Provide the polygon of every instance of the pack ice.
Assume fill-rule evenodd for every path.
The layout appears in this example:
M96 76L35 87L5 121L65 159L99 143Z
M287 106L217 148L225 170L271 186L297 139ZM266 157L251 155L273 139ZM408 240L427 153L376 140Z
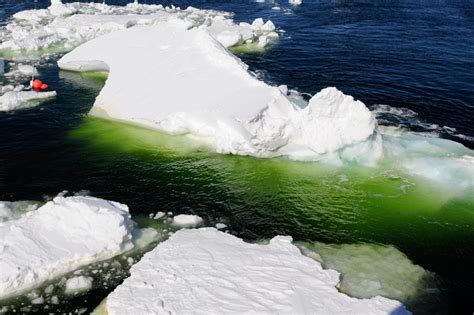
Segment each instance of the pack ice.
M131 268L131 276L120 285L107 297L105 305L108 314L185 314L189 313L212 314L273 314L405 314L409 313L400 302L379 296L368 299L356 299L339 292L336 287L339 282L339 273L333 270L324 270L318 262L301 254L298 248L291 243L291 238L279 236L272 239L268 245L250 244L240 239L212 228L180 230L143 257L138 263Z
M259 47L264 47L278 37L274 24L270 21L265 22L260 18L251 23L235 23L232 19L232 14L226 12L211 10L202 10L191 7L184 9L177 7L164 7L160 5L151 5L132 3L125 6L115 6L102 3L74 3L64 4L59 0L51 0L51 5L46 9L27 10L19 12L13 15L13 19L4 27L0 27L0 52L12 52L16 54L28 54L33 52L42 54L60 51L68 51L84 42L113 31L122 30L139 25L152 25L171 18L177 18L188 22L197 27L205 29L226 47L247 43L254 43Z
M89 197L57 197L37 209L23 214L18 219L11 213L14 209L11 203L2 203L4 221L0 220L0 300L28 291L46 281L50 280L88 264L113 257L132 248L132 223L127 206L115 202Z

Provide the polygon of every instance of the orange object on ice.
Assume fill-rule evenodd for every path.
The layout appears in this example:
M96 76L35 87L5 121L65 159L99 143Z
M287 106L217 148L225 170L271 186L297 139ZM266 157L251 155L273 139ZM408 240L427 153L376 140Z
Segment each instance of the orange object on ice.
M40 88L42 90L46 90L48 88L48 84L45 84L43 83Z
M43 84L44 83L40 80L36 79L37 80L33 80L32 84L32 88L35 89L41 89L41 87Z

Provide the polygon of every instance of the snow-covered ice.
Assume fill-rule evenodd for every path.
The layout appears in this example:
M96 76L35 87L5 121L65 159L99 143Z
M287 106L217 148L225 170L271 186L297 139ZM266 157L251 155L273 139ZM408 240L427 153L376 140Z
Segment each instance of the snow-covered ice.
M212 10L202 10L191 7L184 9L177 7L164 7L160 5L151 5L132 3L125 6L115 6L102 3L74 3L64 4L58 0L52 0L49 8L23 11L14 14L13 19L4 27L0 29L0 51L8 51L18 54L30 52L49 53L59 51L67 51L84 42L107 33L142 25L152 25L171 18L178 18L196 27L207 29L209 33L227 47L244 43L249 41L261 44L260 37L274 39L278 37L273 24L270 20L265 23L259 18L253 24L245 23L235 23L230 13Z
M344 157L349 160L358 159L360 155L374 155L365 162L370 163L382 153L372 147L381 147L374 132L376 123L374 117L361 101L357 101L334 88L324 89L313 97L306 108L302 109L294 104L279 88L270 86L251 75L247 70L247 66L223 47L202 28L190 28L188 23L175 19L160 23L150 27L134 28L109 34L85 43L60 59L58 63L61 69L77 71L109 69L109 76L91 111L93 115L135 123L173 133L191 133L210 143L218 152L263 157L285 156L302 160L319 160L335 156L339 158L335 151L347 147ZM362 142L371 142L351 152L350 147ZM133 63L123 61L133 59Z
M0 294L0 299L20 294L37 286L46 281L50 280L84 265L110 258L133 248L132 237L133 220L131 221L127 206L115 202L89 197L57 197L36 210L25 213L20 218L6 221L0 223Z
M270 313L293 314L313 313L324 314L346 313L357 314L402 314L409 313L400 302L379 296L368 299L356 299L339 292L336 287L339 282L339 273L332 270L324 270L318 262L301 254L298 248L292 244L290 237L277 236L270 241L268 245L250 244L240 239L212 228L180 230L143 257L138 263L131 268L131 275L108 296L105 304L108 314L204 313L236 314L249 313Z
M407 132L394 134L387 128L378 128L374 114L362 103L334 88L327 88L314 95L305 105L300 94L289 90L284 86L274 87L260 81L247 71L247 65L233 55L204 30L199 28L189 28L189 24L178 19L170 20L152 26L130 29L109 34L86 43L64 56L58 63L61 68L74 71L109 70L109 76L90 113L104 118L129 122L177 134L192 134L194 139L199 139L211 145L217 152L260 157L271 157L282 156L292 159L310 161L321 161L333 164L353 163L374 166L383 158L390 159L406 172L443 184L453 190L466 191L474 187L473 151L455 142ZM134 63L123 63L132 57Z
M43 92L27 91L9 91L0 96L0 111L7 111L24 108L31 107L39 104L43 102L56 96L58 94L54 91Z
M202 224L204 220L200 217L196 215L191 215L181 214L173 217L172 224L173 225L177 227L184 228L191 228L196 227Z

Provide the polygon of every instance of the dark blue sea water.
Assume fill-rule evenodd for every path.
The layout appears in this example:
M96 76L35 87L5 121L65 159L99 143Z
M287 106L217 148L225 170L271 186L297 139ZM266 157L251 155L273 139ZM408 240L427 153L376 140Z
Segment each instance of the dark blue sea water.
M328 86L334 86L373 108L381 104L403 109L400 114L386 113L380 117L380 123L405 126L416 131L435 131L441 136L474 148L474 1L381 1L304 1L301 6L291 6L286 1L259 3L248 1L139 1L143 3L156 3L233 11L236 20L248 22L258 17L272 20L281 31L281 40L263 55L244 55L240 56L259 77L274 85L285 84L302 92L313 94ZM30 110L0 114L0 200L41 199L43 195L53 195L63 190L75 191L86 189L96 196L128 203L133 211L146 213L159 209L180 212L196 211L204 217L231 216L234 224L231 232L247 239L267 238L277 234L291 234L297 239L340 243L360 241L394 244L417 263L441 276L444 284L440 313L472 314L474 289L472 227L468 223L461 234L455 234L464 241L459 247L447 245L430 247L439 239L427 237L419 242L410 242L410 235L396 235L395 229L386 235L375 229L365 232L346 232L343 226L328 226L322 217L317 228L306 222L285 220L276 214L281 208L288 212L305 210L297 201L290 200L278 206L272 193L282 193L277 189L249 195L244 199L222 174L212 172L214 160L199 161L200 165L211 170L205 178L185 160L169 161L158 156L160 162L145 161L139 156L102 152L88 152L86 148L69 139L69 132L81 125L100 88L100 83L91 87L75 85L61 77L53 63L40 69L43 79L59 92L58 97L47 104ZM49 1L0 0L0 23L5 23L11 14L21 10L48 7ZM112 288L96 290L84 299L79 297L60 310L69 311L83 307L93 308ZM237 159L231 162L236 169L247 162ZM107 0L107 4L124 4L128 2ZM465 212L471 219L473 211L467 205ZM414 111L419 115L404 115L407 109ZM284 176L278 178L271 181L285 181ZM272 10L277 4L282 10ZM249 212L255 216L250 221Z

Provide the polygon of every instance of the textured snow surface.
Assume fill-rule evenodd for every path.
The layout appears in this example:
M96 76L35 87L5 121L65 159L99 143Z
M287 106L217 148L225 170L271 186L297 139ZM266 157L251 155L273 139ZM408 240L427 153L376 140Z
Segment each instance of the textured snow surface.
M94 115L136 123L174 133L191 133L209 142L218 152L263 157L285 156L302 160L338 159L342 157L333 152L347 147L346 151L342 152L344 159L355 160L370 164L381 156L381 143L374 133L375 119L362 102L357 101L334 88L324 89L313 97L306 108L302 109L294 104L279 88L270 86L251 75L247 70L247 66L223 47L203 29L189 28L188 24L178 19L170 20L148 27L134 28L109 34L85 43L60 59L58 63L63 70L84 71L109 69L109 76L91 111ZM354 149L351 145L368 142Z
M339 282L339 274L332 270L324 270L318 262L301 254L298 248L291 243L291 238L279 236L272 239L268 245L250 244L240 239L212 228L181 230L172 235L169 240L159 244L154 250L148 253L135 265L131 268L131 275L107 297L106 307L109 314L147 314L168 313L175 314L198 313L226 314L233 313L337 314L404 314L408 312L400 302L380 297L368 299L355 299L337 291L336 286Z
M36 210L24 214L18 219L8 220L0 223L0 294L0 299L21 293L37 286L45 281L50 280L84 265L110 258L132 248L131 236L132 224L127 206L118 203L91 197L57 197Z
M256 19L252 24L246 23L235 24L230 13L211 10L201 10L190 7L184 10L174 6L150 5L132 3L125 6L115 6L98 3L77 3L64 4L57 0L52 0L50 8L44 9L22 11L15 14L10 22L4 27L0 29L0 50L11 51L18 53L42 51L39 53L46 53L58 51L67 51L80 44L101 35L114 31L126 29L134 26L147 25L152 25L170 18L179 18L196 27L206 29L226 47L249 42L254 42L259 46L265 46L278 37L275 27L271 21L264 22L260 19Z

